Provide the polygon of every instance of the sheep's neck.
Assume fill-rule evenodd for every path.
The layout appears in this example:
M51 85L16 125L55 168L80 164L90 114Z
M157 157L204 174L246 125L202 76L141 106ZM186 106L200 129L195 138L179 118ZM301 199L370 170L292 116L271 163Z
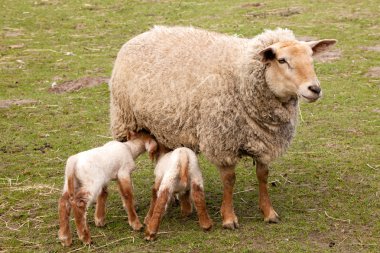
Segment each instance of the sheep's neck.
M133 139L135 140L131 140L125 143L129 148L131 152L131 154L134 160L140 155L145 152L145 144L142 140L138 139Z

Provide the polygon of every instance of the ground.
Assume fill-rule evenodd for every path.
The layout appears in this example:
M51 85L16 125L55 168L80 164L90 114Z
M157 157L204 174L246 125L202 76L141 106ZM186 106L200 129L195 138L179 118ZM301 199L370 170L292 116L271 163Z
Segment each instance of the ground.
M8 0L0 2L0 193L0 252L25 252L29 251L52 252L94 251L103 252L264 252L380 252L380 85L379 20L380 6L377 1L278 1L109 1ZM239 218L240 228L234 231L222 229L219 210L222 197L222 187L216 168L200 156L200 161L205 181L207 207L215 226L210 232L201 232L195 215L182 220L177 206L171 207L163 220L158 240L147 244L143 239L143 234L130 229L114 182L111 183L105 228L95 228L92 207L88 216L94 245L83 246L75 234L73 247L65 250L58 241L57 202L61 192L65 161L72 154L98 146L110 140L109 123L109 92L105 81L110 75L117 52L125 41L157 24L177 25L191 25L236 36L251 37L269 28L286 27L293 30L299 38L310 39L334 38L339 41L333 52L314 64L325 96L314 104L301 104L301 116L297 132L289 152L272 164L270 170L270 194L274 207L281 217L280 224L265 224L258 209L258 186L251 158L245 158L239 163L234 199L236 212ZM145 155L138 159L138 170L133 174L138 211L141 221L148 210L153 173L153 165ZM66 82L80 88L88 83L100 85L71 92L55 93L51 89ZM78 80L87 81L78 86Z

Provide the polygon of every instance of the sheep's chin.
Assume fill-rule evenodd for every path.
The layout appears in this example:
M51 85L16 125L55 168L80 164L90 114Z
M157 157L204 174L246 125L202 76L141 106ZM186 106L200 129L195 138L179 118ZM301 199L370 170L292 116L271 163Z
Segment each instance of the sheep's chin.
M300 97L304 100L302 101L306 101L308 103L312 103L317 101L320 97L321 96L316 95L318 96L306 96L301 94Z

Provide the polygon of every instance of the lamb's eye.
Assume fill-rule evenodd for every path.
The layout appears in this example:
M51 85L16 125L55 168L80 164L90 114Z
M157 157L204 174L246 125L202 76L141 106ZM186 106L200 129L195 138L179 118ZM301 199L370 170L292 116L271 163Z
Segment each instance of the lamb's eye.
M278 62L281 64L287 63L285 59L284 58L280 58L279 60L278 58Z

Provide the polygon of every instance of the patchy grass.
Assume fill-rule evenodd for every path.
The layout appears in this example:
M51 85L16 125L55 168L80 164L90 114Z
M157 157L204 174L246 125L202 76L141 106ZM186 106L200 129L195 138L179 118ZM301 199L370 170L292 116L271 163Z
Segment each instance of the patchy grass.
M0 228L0 252L20 252L33 251L54 252L73 251L136 252L223 252L227 251L246 252L323 252L330 251L353 252L378 252L380 248L380 128L380 83L378 75L365 75L369 70L379 66L379 51L365 49L378 47L380 30L378 19L380 8L377 1L321 1L317 3L306 1L171 1L69 1L47 0L22 1L14 0L0 3L0 57L0 100L14 100L33 101L30 105L21 103L0 109ZM257 207L257 183L251 159L243 159L237 169L237 179L234 200L241 227L235 231L222 230L219 210L222 194L218 171L201 157L208 209L215 223L214 229L206 234L199 229L195 214L187 219L179 218L179 207L172 207L163 220L158 241L146 244L141 233L131 232L114 183L110 189L106 228L94 227L92 207L88 216L94 244L90 248L82 246L75 234L73 247L64 250L57 240L58 225L57 204L63 181L64 162L70 155L102 144L109 140L109 93L106 85L83 89L73 93L53 94L48 92L52 83L74 80L84 77L110 76L114 59L122 43L156 24L179 25L191 25L215 31L247 37L253 36L266 28L287 27L294 30L297 36L338 39L339 59L325 63L316 62L316 69L324 90L324 98L318 103L301 105L302 114L297 135L288 153L271 165L270 192L273 204L282 219L281 224L269 225L264 223ZM141 221L148 209L153 166L144 155L138 160L139 170L134 174L136 198Z

